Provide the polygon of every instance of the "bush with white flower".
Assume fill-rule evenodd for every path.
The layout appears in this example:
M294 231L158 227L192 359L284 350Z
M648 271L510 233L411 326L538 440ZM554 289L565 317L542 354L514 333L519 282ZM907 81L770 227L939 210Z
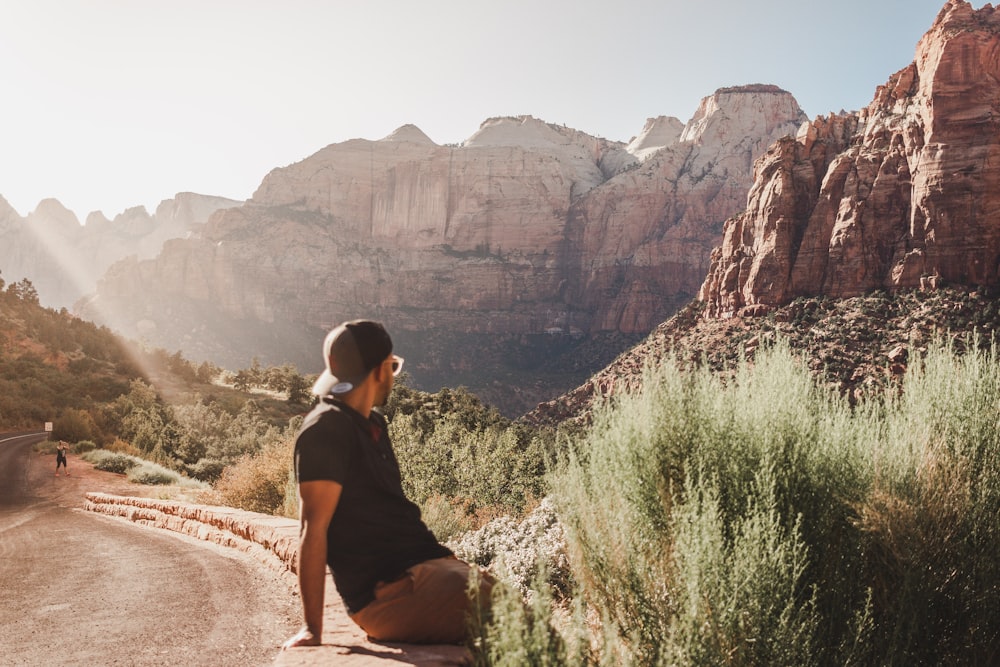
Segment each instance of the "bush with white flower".
M528 594L540 570L547 572L549 584L563 595L572 589L571 575L564 530L556 514L553 501L547 497L520 522L507 516L492 520L478 530L467 532L447 544L459 558L487 568L496 576L519 589L524 595Z

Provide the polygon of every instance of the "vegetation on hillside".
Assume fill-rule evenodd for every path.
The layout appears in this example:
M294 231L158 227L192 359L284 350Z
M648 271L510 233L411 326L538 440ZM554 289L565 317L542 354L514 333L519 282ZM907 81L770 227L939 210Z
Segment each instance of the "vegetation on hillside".
M413 390L401 382L394 391L385 410L394 447L402 469L404 489L409 497L422 506L428 523L440 539L447 539L463 531L481 527L487 521L498 516L521 516L547 493L546 472L557 457L555 429L542 429L511 421L464 389L443 389L434 394Z
M705 366L693 370L672 362L646 369L642 388L597 409L591 430L575 442L565 463L550 478L555 511L563 525L571 588L569 596L538 576L524 606L521 595L502 594L475 647L481 664L566 664L704 665L993 664L1000 648L1000 567L995 556L1000 546L1000 444L1000 361L996 347L959 356L947 345L930 344L926 355L907 370L900 391L862 397L854 403L814 378L805 360L782 343L759 352L754 365L741 361L725 379Z
M1000 359L996 350L968 338L955 343L930 340L888 391L845 394L813 373L810 360L780 338L762 345L751 361L737 359L724 373L710 364L692 365L667 356L661 365L649 362L637 387L599 406L590 425L575 431L538 430L505 419L463 389L428 394L400 385L386 409L409 493L420 502L429 525L462 557L485 566L501 578L491 618L481 618L472 648L479 665L536 664L691 665L989 664L1000 646L1000 568L991 556L1000 546L1000 478ZM271 457L275 490L285 483L285 508L291 492L287 464L288 442L280 455Z
M93 444L148 462L149 476L133 472L132 478L147 480L175 478L155 473L156 465L175 474L210 482L219 477L226 466L292 436L297 424L295 417L307 410L310 399L305 393L310 379L300 376L293 367L263 368L255 361L250 368L228 373L210 363L192 364L181 355L123 340L107 329L71 316L66 310L43 309L33 286L28 279L7 285L0 278L0 428L7 430L41 429L45 422L54 422L51 439Z
M526 417L534 423L556 424L572 419L587 421L592 402L613 392L640 386L645 361L671 357L683 365L706 365L722 375L728 373L741 358L753 359L756 352L782 337L803 355L816 381L833 388L851 400L898 385L911 360L919 359L935 337L948 337L957 353L964 349L967 334L977 334L970 342L985 350L1000 330L1000 294L987 288L969 289L956 286L924 291L875 292L852 298L803 297L754 317L720 319L702 318L703 304L694 301L656 329L642 342L623 354L576 391L542 405Z
M45 422L53 420L67 410L86 410L94 404L111 400L125 389L131 379L139 376L140 372L135 363L122 353L117 340L109 331L70 316L64 311L58 312L39 306L37 293L28 279L7 285L0 278L0 425L7 429L38 428Z

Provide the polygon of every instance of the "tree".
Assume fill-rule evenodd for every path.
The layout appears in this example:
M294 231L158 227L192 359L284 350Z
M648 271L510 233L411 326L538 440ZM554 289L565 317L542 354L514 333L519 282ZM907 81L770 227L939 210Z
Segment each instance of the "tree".
M39 299L37 291L34 287L32 282L29 279L25 278L20 281L10 284L7 288L7 292L16 298L23 302L35 305L39 305Z
M197 380L202 383L207 384L211 382L218 374L220 370L217 366L207 361L206 361L198 366L196 374Z
M62 415L55 420L53 427L52 438L58 440L65 440L69 442L76 442L95 439L95 434L98 430L90 413L84 410L70 408L64 411Z
M252 358L251 367L247 371L252 386L260 387L265 386L265 373L258 358L256 356Z
M241 369L235 376L233 380L233 385L236 390L245 392L249 392L253 384L252 377L245 369Z
M183 357L179 350L169 357L168 362L168 367L172 373L181 379L189 383L197 382L197 372L193 365Z
M287 402L292 405L301 404L306 404L310 398L309 385L305 379L297 373L293 373L287 377Z
M112 411L117 419L118 431L123 438L144 452L152 452L165 459L175 457L179 440L179 435L175 419L171 408L164 404L153 388L140 380L133 380L128 394L118 397L113 405Z
M230 436L229 432L233 418L216 404L207 405L200 400L195 404L175 406L173 410L178 427L179 435L177 455L186 464L194 464L212 454L223 450L225 442Z

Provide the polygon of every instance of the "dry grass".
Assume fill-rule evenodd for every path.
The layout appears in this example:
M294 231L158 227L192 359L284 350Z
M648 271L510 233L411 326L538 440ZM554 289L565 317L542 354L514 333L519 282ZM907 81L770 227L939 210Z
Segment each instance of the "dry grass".
M115 438L113 442L103 448L108 451L142 458L143 452L130 443L119 438Z
M214 486L214 501L229 506L260 513L294 517L297 513L297 505L294 501L294 486L291 481L294 442L282 441L264 447L261 451L243 456L234 464L226 468Z

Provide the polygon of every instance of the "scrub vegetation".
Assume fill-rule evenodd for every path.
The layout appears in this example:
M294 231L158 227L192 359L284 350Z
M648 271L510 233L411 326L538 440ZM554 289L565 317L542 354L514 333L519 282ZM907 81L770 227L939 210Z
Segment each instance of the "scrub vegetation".
M563 463L548 476L555 513L563 526L570 573L554 587L543 556L529 594L500 595L493 620L484 619L475 647L479 664L792 665L993 664L1000 649L1000 523L1000 364L995 347L958 356L945 344L932 345L920 363L912 363L899 391L851 404L817 384L803 361L781 343L742 364L726 379L707 370L682 369L673 364L647 369L641 390L598 408L591 428L572 444Z
M265 369L255 359L248 368L229 373L209 363L193 364L180 355L123 340L107 329L75 318L66 311L43 308L30 280L8 284L0 278L0 428L7 431L40 430L46 421L54 424L50 440L37 448L52 454L55 440L71 442L74 454L90 453L97 467L125 474L136 483L209 488L231 465L252 460L255 472L267 468L261 463L273 457L272 452L291 441L309 401L305 391L309 381L289 365ZM215 498L260 511L282 510L289 458L285 458L281 499L265 492L275 475L258 472L253 477L262 476L256 492L230 492L232 472Z

